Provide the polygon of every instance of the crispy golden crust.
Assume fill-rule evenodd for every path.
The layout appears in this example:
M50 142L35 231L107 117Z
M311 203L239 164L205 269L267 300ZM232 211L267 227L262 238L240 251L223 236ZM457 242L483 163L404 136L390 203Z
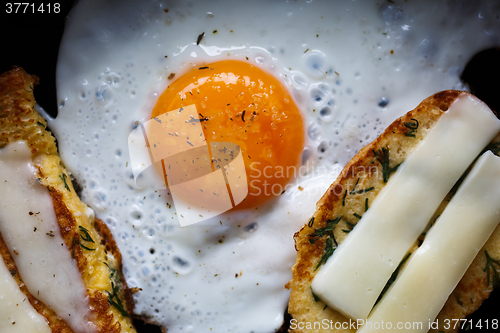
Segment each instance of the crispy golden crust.
M33 95L33 88L39 81L37 77L29 75L21 68L16 67L11 70L1 75L0 76L0 148L13 141L24 140L28 143L33 155L40 153L51 154L57 153L54 137L45 130L46 122L34 109L35 105L35 101Z
M20 68L14 68L10 71L0 75L0 148L14 141L25 140L31 149L33 161L38 170L40 182L47 187L52 199L61 234L68 250L75 260L86 287L95 324L99 332L105 333L135 332L130 316L134 307L130 292L123 278L121 256L109 229L102 221L94 218L93 214L85 204L80 201L58 156L54 138L46 129L46 122L36 111L34 107L33 86L38 82L38 78L29 75ZM24 285L15 265L15 259L0 236L0 253L24 292L35 309L46 318L52 331L61 333L72 332L68 325L46 306L36 299L36 295L31 295ZM110 304L110 294L119 297L111 300L123 304L123 308L128 314L121 312L119 308ZM84 229L94 242L85 242L81 235Z
M118 265L117 269L120 276L123 276L122 267L122 259L121 254L117 245L108 226L100 219L96 218L94 222L94 226L97 233L101 235L102 239L102 244L105 248L107 252L112 253ZM129 313L131 314L134 307L134 303L132 293L128 287L125 280L123 278L121 281L121 289L123 293L121 297L125 302L126 308L129 309Z
M286 286L292 290L289 305L289 312L297 322L320 322L325 319L334 323L348 321L344 316L326 307L322 301L315 301L310 288L318 265L325 251L325 236L311 244L309 235L317 229L325 227L327 219L344 216L334 230L336 240L341 243L348 234L344 231L353 228L348 224L355 225L359 219L355 215L362 215L384 185L383 176L383 169L376 154L388 149L390 168L394 168L403 161L458 96L468 93L456 91L443 91L427 98L415 109L395 121L376 139L361 150L346 166L318 203L313 222L305 225L294 235L297 258L292 270L293 278ZM459 284L450 296L438 317L440 324L447 318L463 318L476 310L492 291L491 285L487 285L485 267L486 262L484 249L494 258L500 258L500 228L497 228L484 247L479 253ZM415 119L419 125L414 137L406 135L410 130L404 123L416 123ZM327 330L317 329L297 329L290 329L290 332L322 332ZM369 192L349 194L354 189L359 190L373 188ZM434 332L453 332L457 330L447 330L442 326ZM439 215L446 205L445 199L435 216ZM355 332L355 329L339 330L339 332ZM494 139L500 142L500 136Z

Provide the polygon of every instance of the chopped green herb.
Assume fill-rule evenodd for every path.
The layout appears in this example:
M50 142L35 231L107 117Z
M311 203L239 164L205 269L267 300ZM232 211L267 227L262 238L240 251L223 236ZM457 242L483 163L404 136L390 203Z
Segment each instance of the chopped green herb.
M351 229L352 230L343 229L342 228L342 232L347 233L349 233L353 230Z
M87 229L81 226L79 226L79 230L84 233L84 235L80 234L79 235L84 241L94 243L94 242L90 235L89 234ZM75 244L79 244L83 249L90 251L95 251L95 249L88 247L83 244L76 238L73 239L72 254L73 259L74 257L74 248Z
M413 121L409 122L403 122L404 126L408 128L410 130L406 132L405 131L405 136L412 137L416 138L414 133L415 133L419 126L419 124L418 120L412 118L411 120Z
M320 301L320 299L312 290L312 286L311 288L311 292L313 296L314 301L316 302Z
M373 190L375 189L373 186L368 188L355 191L354 190L349 193L349 194L353 195L354 194L362 194Z
M316 240L326 235L325 248L325 252L323 256L318 264L315 269L316 270L332 255L338 245L338 244L333 233L335 226L342 220L342 215L334 219L326 219L326 226L323 228L316 229L313 233L308 235L310 244L315 244Z
M368 203L369 199L367 197L365 200L365 213L368 209Z
M354 186L352 191L350 191L350 195L351 194L355 193L357 185L358 185L360 178L358 178Z
M196 45L199 45L205 34L205 32L204 32L200 34L197 39Z
M108 300L109 304L115 307L123 316L128 318L130 317L128 313L125 309L119 297L118 296L119 287L112 282L111 284L112 286L112 293L106 290L106 292L108 295Z
M389 157L389 148L388 150L387 146L376 151L372 150L377 160L382 166L383 176L383 180L385 184L388 180L391 174L397 170L401 163L392 168L390 168Z
M88 230L82 226L79 226L79 230L84 233L84 235L83 237L80 233L80 236L83 240L88 242L95 243L94 241L89 234Z
M89 251L95 251L95 249L87 247L80 242L81 241L76 240L76 244L77 243L83 248Z
M335 229L335 225L339 223L343 216L340 216L334 219L327 219L326 222L326 226L323 228L319 228L315 230L312 234L306 235L310 237L310 241L313 240L313 241L327 235ZM315 242L311 243L314 244L314 243Z
M332 231L331 234L330 232L331 237L327 238L325 244L325 252L321 259L315 268L315 272L324 262L325 264L328 259L334 252L336 248L337 247L333 247L333 242L332 237L334 240L333 233Z
M392 274L390 278L384 287L375 304L377 304L382 298L385 293L389 288L395 281L398 275L401 268L411 255L411 252L407 254L399 264L396 269Z
M340 216L334 219L327 219L326 222L328 224L336 224L341 220L343 216Z
M59 176L61 180L63 180L66 190L71 191L66 181L67 176L65 176L67 175L63 173L62 176L60 174Z
M108 268L110 270L110 274L109 279L111 280L115 280L116 283L120 282L119 281L119 276L116 269L112 268L107 264L109 263L103 262Z
M350 227L351 227L352 230L355 226L355 224L350 223L346 218L345 220L346 224Z
M38 121L37 124L45 128L45 125L42 123Z
M498 287L500 284L500 279L499 274L496 267L495 266L496 264L499 268L500 266L500 260L498 259L493 259L486 250L484 251L486 258L486 265L484 269L483 268L483 272L487 272L487 285L490 285L490 271L491 269L493 273L492 280L492 284L494 288Z
M347 194L347 190L345 190L344 195L342 201L342 206L345 206L345 199Z
M362 216L356 213L353 213L353 217L354 216L359 219L363 218L362 217Z
M308 225L310 227L312 227L314 223L315 217L314 216L309 220Z

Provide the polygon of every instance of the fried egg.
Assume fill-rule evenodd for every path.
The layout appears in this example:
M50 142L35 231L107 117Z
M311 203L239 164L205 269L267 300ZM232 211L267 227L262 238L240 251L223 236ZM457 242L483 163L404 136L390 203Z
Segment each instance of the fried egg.
M98 1L82 0L71 10L61 44L57 72L58 117L49 121L49 126L58 139L60 154L67 168L82 186L82 198L112 230L123 255L124 271L129 286L142 289L135 295L136 313L173 332L273 332L282 325L289 293L285 288L295 259L293 235L315 212L315 204L346 163L359 149L372 140L396 117L413 108L425 97L442 89L465 89L458 77L466 62L476 51L499 43L499 31L494 2L435 3L431 1L402 3L303 1ZM234 209L191 226L181 227L170 190L161 186L162 176L155 168L146 169L135 181L131 165L127 139L132 131L155 116L194 104L200 116L207 141L233 142L241 148L250 192L245 201Z

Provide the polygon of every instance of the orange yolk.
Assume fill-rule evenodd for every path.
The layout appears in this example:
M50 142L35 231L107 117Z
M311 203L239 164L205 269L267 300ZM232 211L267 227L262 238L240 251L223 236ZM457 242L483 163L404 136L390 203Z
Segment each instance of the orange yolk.
M240 146L245 165L248 187L248 194L244 201L239 204L236 208L249 208L263 203L269 199L282 193L297 167L303 149L304 139L304 125L300 112L286 89L275 77L248 63L239 61L221 61L199 67L176 79L159 98L152 112L153 117L184 107L195 104L207 142L230 142Z

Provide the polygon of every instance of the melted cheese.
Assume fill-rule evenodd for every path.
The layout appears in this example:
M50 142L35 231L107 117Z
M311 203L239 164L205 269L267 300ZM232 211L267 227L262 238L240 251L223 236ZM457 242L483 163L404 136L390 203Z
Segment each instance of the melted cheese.
M374 310L368 321L359 332L365 333L372 332L385 332L390 326L396 328L399 323L412 323L412 328L405 327L405 332L427 332L430 324L435 318L477 254L498 224L500 220L500 158L495 156L492 152L487 152L480 158L442 214L428 233L424 241L391 288ZM413 323L422 323L414 326ZM385 322L385 327L380 324Z
M472 96L458 98L443 115L382 189L358 224L316 275L312 283L312 291L330 307L349 317L365 320L389 278L413 243L423 231L439 205L455 183L480 152L500 130L500 122L483 102Z
M51 331L44 317L39 314L33 307L24 293L22 293L13 277L4 262L0 256L0 332L5 333L19 333L26 332L33 333L37 332L44 333L50 333Z
M76 332L93 332L95 329L88 319L90 312L84 284L80 273L61 236L50 195L45 187L41 186L37 181L35 170L31 162L31 153L25 142L19 141L8 145L0 151L0 192L3 196L0 206L0 231L6 243L14 258L20 274L30 293L57 313Z

